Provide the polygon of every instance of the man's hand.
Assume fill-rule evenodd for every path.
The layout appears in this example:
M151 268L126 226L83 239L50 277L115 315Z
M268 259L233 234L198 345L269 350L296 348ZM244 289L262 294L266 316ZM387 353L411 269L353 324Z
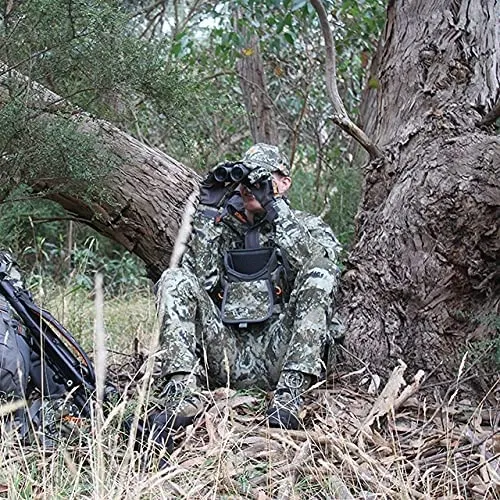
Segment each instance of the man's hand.
M215 179L214 173L214 169L208 173L201 183L200 188L200 203L210 207L219 208L222 201L229 187L227 186L225 182L220 182Z
M276 201L276 194L277 194L273 177L271 173L266 169L262 169L260 177L254 174L251 178L251 174L257 173L254 169L244 182L244 183L249 189L253 195L266 211L266 218L269 222L273 222L277 218L277 213L273 203ZM255 179L252 183L251 179Z
M246 166L250 171L244 181L244 182L248 187L262 180L267 179L272 179L272 175L267 168L254 163L245 163Z

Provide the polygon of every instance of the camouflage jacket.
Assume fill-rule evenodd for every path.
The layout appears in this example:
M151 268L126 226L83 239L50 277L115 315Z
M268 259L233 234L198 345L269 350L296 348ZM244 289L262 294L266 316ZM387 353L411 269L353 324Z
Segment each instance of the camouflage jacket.
M258 231L258 239L261 246L279 247L286 256L291 270L291 277L295 277L302 267L316 257L325 257L336 263L341 247L330 227L318 217L290 208L285 198L279 198L276 203L278 216L272 224L264 219L258 220L252 225L246 220L240 195L236 193L220 211L200 205L193 219L193 231L185 253L181 262L181 266L188 269L199 278L208 292L212 292L220 282L224 269L223 257L226 250L244 247L245 237L249 231Z

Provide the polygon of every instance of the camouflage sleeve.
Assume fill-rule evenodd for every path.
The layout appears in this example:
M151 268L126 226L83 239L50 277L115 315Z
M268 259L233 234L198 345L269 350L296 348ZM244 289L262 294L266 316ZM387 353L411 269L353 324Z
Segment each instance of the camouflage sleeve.
M340 259L340 254L342 250L342 247L329 225L324 222L321 218L307 214L304 223L308 229L316 245L322 248L325 253L325 256L337 264Z
M287 252L288 258L292 267L298 268L301 267L311 259L317 256L326 256L336 262L340 248L339 244L330 228L317 217L310 216L310 219L317 221L315 226L309 222L307 225L304 220L298 218L283 199L278 199L275 203L275 209L277 210L278 216L275 221L276 227L276 243Z
M189 270L201 280L206 290L211 291L219 281L220 273L220 263L219 250L221 242L221 237L223 228L221 224L215 224L215 212L212 208L206 213L202 206L199 206L193 218L192 225L192 233L185 252L182 258L181 267Z

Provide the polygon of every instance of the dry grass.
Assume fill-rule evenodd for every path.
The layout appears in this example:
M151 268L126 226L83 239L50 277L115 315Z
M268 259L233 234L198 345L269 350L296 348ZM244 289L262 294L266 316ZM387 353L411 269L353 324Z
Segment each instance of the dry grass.
M444 400L426 398L418 391L418 384L402 399L399 385L382 391L382 397L371 394L359 385L360 374L336 373L334 378L307 393L303 431L270 430L265 423L266 394L255 392L237 392L224 388L206 394L212 401L206 413L193 425L175 436L175 448L164 468L159 470L153 454L146 452L151 443L145 443L141 454L134 450L133 441L121 430L120 423L131 407L129 396L135 401L150 398L150 387L139 382L133 376L137 370L146 371L134 346L134 337L146 346L154 329L154 305L150 296L145 292L127 300L107 301L105 305L106 330L112 350L126 350L130 356L115 356L111 369L126 395L106 418L97 412L93 419L82 427L74 440L59 443L54 449L21 446L14 435L3 434L0 449L0 496L7 498L95 498L101 499L180 498L331 499L500 498L500 460L499 407L492 405L494 392L480 406L457 400L455 391ZM59 311L54 301L50 303L54 314L79 335L93 330L93 301L74 294ZM142 414L144 405L134 403L137 414Z

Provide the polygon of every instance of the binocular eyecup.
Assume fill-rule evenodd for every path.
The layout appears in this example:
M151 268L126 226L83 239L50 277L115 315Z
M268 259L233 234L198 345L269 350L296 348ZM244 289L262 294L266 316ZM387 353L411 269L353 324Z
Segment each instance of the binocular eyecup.
M233 182L238 183L242 181L250 172L250 170L245 164L240 162L234 163L226 163L218 167L214 170L213 175L216 181L221 183L226 182Z

